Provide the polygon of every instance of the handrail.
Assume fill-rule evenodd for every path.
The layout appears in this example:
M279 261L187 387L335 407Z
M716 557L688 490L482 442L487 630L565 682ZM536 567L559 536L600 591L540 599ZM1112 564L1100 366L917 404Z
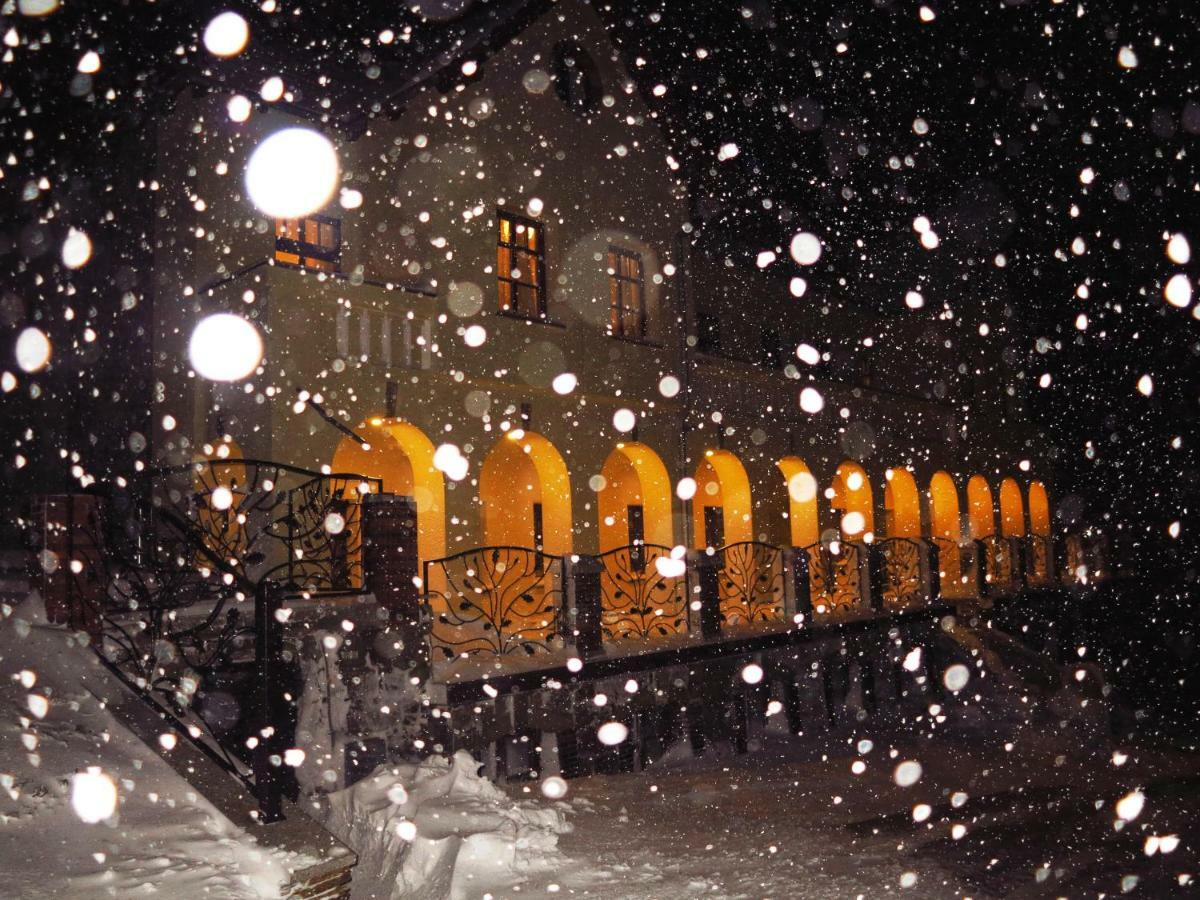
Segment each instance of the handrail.
M134 478L147 478L200 471L207 466L234 466L238 465L271 467L294 474L306 476L310 479L350 479L357 478L362 481L382 483L382 478L377 476L367 476L352 472L325 473L290 464L254 458L232 457L226 459L200 459L189 463L149 468L138 474Z
M537 554L549 558L556 559L563 555L550 553L535 548L516 545L480 545L447 556L426 560L424 564L429 565L452 561L464 556L485 551L516 551ZM574 554L562 554L568 556Z
M727 544L717 548L713 548L713 552L711 556L715 557L719 554L736 547L745 546L759 546L774 551L781 551L783 546L756 540L750 540L748 541L739 541ZM705 557L709 555L706 548L700 548L698 552L702 553Z

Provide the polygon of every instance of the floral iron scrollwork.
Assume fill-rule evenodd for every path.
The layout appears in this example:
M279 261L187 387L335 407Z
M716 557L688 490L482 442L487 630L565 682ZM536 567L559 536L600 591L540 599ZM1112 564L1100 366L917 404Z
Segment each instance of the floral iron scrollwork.
M602 567L600 580L602 612L601 619L603 636L607 640L630 638L648 639L686 632L689 625L684 578L662 575L657 560L670 557L671 548L652 544L635 544L614 549L599 555Z
M429 642L435 660L474 655L536 654L550 652L558 637L563 604L562 559L530 548L498 546L478 548L425 563L425 601L429 624Z

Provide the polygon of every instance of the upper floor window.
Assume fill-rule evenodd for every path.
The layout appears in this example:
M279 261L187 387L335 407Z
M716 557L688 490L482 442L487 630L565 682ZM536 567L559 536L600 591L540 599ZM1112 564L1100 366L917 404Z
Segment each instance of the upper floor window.
M276 238L275 261L291 265L298 265L326 271L339 271L341 244L340 220L320 215L313 215L299 219L276 219Z
M598 68L592 57L584 47L574 41L564 41L555 46L553 60L556 90L560 98L572 111L581 116L586 116L595 111L601 99L602 85Z
M611 333L616 336L638 340L644 339L646 334L646 316L642 259L639 253L610 245L607 256L609 279Z
M541 318L546 315L544 246L543 227L539 223L505 212L499 212L498 218L497 273L500 310L531 318Z

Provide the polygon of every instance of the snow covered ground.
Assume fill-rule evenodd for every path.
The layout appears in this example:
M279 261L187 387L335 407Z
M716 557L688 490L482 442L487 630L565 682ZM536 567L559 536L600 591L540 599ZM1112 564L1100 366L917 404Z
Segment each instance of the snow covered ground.
M125 729L82 686L98 665L91 653L64 630L38 621L32 600L15 609L4 606L0 626L0 897L21 900L51 897L61 900L169 896L176 900L277 897L287 875L284 858L263 849L201 797L159 757Z
M641 773L495 787L468 755L379 769L375 775L322 801L327 826L360 851L354 898L418 897L463 900L565 896L629 900L702 898L1011 897L1132 895L1154 897L1191 892L1200 861L1200 764L1195 756L1108 744L1102 736L1068 723L1067 695L1056 695L1043 714L1016 716L1000 727L1001 703L982 715L955 714L933 739L911 729L884 731L866 722L821 735L792 738L774 720L749 755L715 751L698 760L675 755ZM158 756L124 729L81 685L96 676L91 653L64 630L31 620L22 607L0 623L0 898L97 897L253 898L279 896L289 860L262 848L197 794Z
M636 775L596 777L569 782L573 830L559 841L566 863L513 889L491 891L491 897L585 896L609 900L710 898L869 898L896 895L926 898L1138 895L1156 897L1193 892L1192 876L1200 869L1200 797L1193 773L1199 771L1196 758L1136 750L1114 756L1032 731L992 747L974 740L920 740L842 733L820 744L774 743L754 754L701 760ZM1146 798L1137 816L1118 827L1117 802L1128 796ZM920 779L905 787L897 783L901 763L920 762ZM1130 814L1135 798L1121 810Z

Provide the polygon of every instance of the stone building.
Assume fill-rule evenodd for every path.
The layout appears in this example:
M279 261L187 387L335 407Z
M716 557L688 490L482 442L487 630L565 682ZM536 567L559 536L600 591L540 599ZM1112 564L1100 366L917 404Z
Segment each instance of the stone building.
M702 229L659 127L591 7L568 1L489 31L396 84L340 110L335 76L272 84L264 68L228 76L222 89L184 93L159 128L161 171L156 188L154 350L157 420L170 415L176 426L156 441L160 463L229 453L321 470L383 477L383 490L416 498L420 556L427 561L480 545L534 546L550 554L595 553L637 543L701 548L750 541L794 546L875 536L937 538L957 558L959 542L996 535L1050 534L1050 514L1035 436L1023 422L1020 395L996 405L977 397L973 377L1008 366L986 323L934 315L882 316L855 305L852 281L795 296L788 282L805 274L784 248L764 272L695 250ZM324 131L337 147L341 183L324 210L297 220L268 220L249 202L243 176L250 154L266 136L292 126ZM200 318L223 310L249 318L266 341L262 368L250 378L223 385L194 375L188 363L188 339ZM374 41L404 41L407 35L384 33Z

